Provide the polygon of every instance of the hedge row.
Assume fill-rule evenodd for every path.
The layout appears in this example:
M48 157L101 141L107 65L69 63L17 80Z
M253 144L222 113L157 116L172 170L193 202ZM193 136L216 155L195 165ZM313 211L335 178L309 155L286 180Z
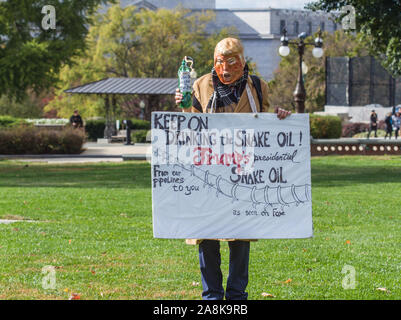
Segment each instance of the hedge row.
M131 139L133 143L150 143L150 141L147 141L147 135L149 131L150 130L136 130L131 133Z
M8 128L15 127L23 125L28 125L28 121L27 123L24 119L15 118L11 116L0 116L0 128Z
M310 114L310 120L311 136L316 139L333 139L340 138L342 130L341 119L335 116L322 116L318 115ZM146 142L146 133L150 128L150 122L144 120L132 119L131 130L139 130L133 134L132 140L135 142ZM105 120L90 120L86 122L85 129L87 133L90 140L95 140L104 136Z
M315 139L336 139L341 137L342 129L341 119L336 116L322 116L318 115L310 114L310 124L311 136ZM138 143L142 143L146 142L146 136L149 129L141 130L134 131L131 135L132 141Z
M105 120L87 120L85 124L85 130L87 134L89 140L95 140L99 138L103 138L104 136L105 124Z
M354 137L355 135L363 132L367 132L369 130L370 124L366 123L357 122L353 123L349 123L344 125L342 129L342 137ZM386 130L386 125L384 121L380 120L377 125L378 130Z
M357 133L362 132L367 130L366 124L352 124L346 125L342 128L340 117L332 116L323 116L310 114L310 132L312 137L316 139L334 139L339 138L342 136L352 136ZM85 130L90 140L95 140L104 136L105 124L105 119L99 120L87 120L85 126ZM133 136L133 140L137 142L146 142L146 136L145 132L149 131L151 126L149 121L136 119L129 119L131 122L131 129L137 131ZM23 119L19 119L7 116L0 116L0 128L11 128L19 126L26 123ZM34 137L40 135L35 131L29 130L25 126L24 130L16 131L18 136L24 137L24 141L29 141L28 137L31 133ZM53 142L55 138L50 138L51 134L50 133L48 138L43 138L49 140L47 151L54 151L52 153L56 153L57 148ZM73 132L73 137L77 137L77 131L68 131L68 127L64 133ZM4 142L0 142L3 145L7 144L4 139L0 139ZM67 150L67 146L61 147L63 150ZM3 153L4 147L0 148L0 152ZM123 123L121 119L119 123ZM25 134L21 132L25 130ZM63 139L68 139L64 137Z
M85 126L85 130L87 133L89 141L90 140L95 140L99 138L103 138L104 136L104 132L106 124L106 121L103 119L99 120L87 120ZM128 119L131 121L130 126L131 130L150 130L151 126L149 121L137 119ZM120 120L120 123L122 127L123 125L123 120Z
M8 155L19 154L78 154L82 151L82 147L85 141L85 134L83 130L68 128L61 130L47 130L31 127L18 127L14 128L0 129L0 154Z
M150 130L151 128L151 124L150 122L146 120L134 119L130 119L132 123L131 128L133 130ZM122 122L121 120L120 122Z
M342 130L342 126L340 117L336 116L322 116L318 115L310 114L310 132L311 136L315 139L336 139L341 137Z

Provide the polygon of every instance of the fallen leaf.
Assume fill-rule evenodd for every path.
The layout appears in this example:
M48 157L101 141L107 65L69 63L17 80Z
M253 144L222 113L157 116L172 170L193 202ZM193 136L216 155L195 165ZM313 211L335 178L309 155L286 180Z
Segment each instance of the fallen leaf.
M292 282L292 279L290 278L285 281L283 282L287 284Z
M261 295L264 297L276 297L274 295L269 293L263 292Z
M303 252L307 252L307 249L303 248L303 250L302 248Z
M72 293L69 298L69 300L80 300L80 298L81 298L79 294L73 293Z

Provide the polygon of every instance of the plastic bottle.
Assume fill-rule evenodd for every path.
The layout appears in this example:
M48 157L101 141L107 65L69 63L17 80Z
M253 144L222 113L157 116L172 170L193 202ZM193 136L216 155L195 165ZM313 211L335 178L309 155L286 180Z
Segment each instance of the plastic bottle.
M183 98L179 106L182 108L186 109L192 106L192 95L191 74L191 70L188 66L187 63L188 61L193 63L192 59L186 56L183 60L181 65L178 71L179 89L183 96Z

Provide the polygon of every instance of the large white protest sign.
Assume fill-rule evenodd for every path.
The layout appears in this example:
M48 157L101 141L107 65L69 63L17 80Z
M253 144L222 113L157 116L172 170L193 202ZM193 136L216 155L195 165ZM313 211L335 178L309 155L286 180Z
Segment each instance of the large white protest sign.
M253 114L241 113L202 114L186 113L154 112L152 116L152 189L154 238L243 239L306 238L313 235L312 218L309 121L308 114L294 114L284 120L279 120L276 114L260 113L256 118Z

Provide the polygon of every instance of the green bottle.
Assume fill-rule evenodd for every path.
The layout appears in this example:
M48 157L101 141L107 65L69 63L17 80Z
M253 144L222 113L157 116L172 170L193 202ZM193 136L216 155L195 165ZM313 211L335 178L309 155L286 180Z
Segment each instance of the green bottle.
M191 58L187 57L185 57L178 71L179 89L183 96L183 98L179 106L182 108L186 109L191 107L192 105L192 96L191 75L191 69L187 66L188 58L192 60ZM188 61L192 63L194 62L192 61Z

